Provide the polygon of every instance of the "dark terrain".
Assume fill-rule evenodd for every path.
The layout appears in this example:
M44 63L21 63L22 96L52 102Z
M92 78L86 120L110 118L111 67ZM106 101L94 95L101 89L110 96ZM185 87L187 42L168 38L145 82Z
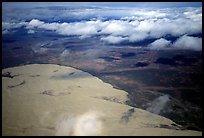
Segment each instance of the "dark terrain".
M108 83L112 84L115 88L122 89L128 92L129 101L126 103L132 106L144 109L150 108L152 102L157 98L164 95L168 95L169 99L164 107L159 114L168 118L183 126L184 129L198 130L202 130L202 83L202 52L183 50L166 50L156 51L150 50L145 46L140 47L137 45L133 46L107 45L100 42L98 37L94 38L88 38L80 40L74 37L70 37L50 36L49 33L35 35L35 37L29 36L25 39L22 37L23 31L16 35L15 39L9 39L13 37L5 35L2 42L2 68L6 68L11 67L28 64L39 63L45 64L49 63L70 66L86 71ZM12 77L12 75L8 73L2 75Z

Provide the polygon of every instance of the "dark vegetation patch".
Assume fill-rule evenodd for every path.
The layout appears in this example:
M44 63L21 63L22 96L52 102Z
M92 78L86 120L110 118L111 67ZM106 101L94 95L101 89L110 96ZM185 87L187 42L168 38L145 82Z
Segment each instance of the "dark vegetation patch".
M118 44L116 45L124 45L136 47L139 46L145 46L155 41L157 39L153 38L148 38L150 39L141 40L143 41L133 42L125 41Z
M187 112L176 111L178 112L176 113L171 113L167 115L162 115L165 116L173 120L175 120L173 121L180 125L182 125L182 129L201 131L202 131L202 124L203 126L201 119L202 121L202 109L201 109L196 112L191 111Z
M8 39L4 39L3 38L2 43L12 43L16 41L17 40Z
M18 50L24 48L22 47L16 47L12 48L12 50Z
M160 125L155 127L170 129L177 130L183 130L183 127L175 124L170 125L162 124L158 124Z
M74 44L77 42L73 41L68 41L70 42L63 42L62 45L66 45L65 46L67 45ZM67 48L69 47L68 45Z
M15 78L13 77L19 76L21 75L11 75L11 72L6 72L2 74L2 77Z
M66 46L65 49L75 48L77 46L71 45L70 46Z
M39 77L41 75L30 75L30 77Z
M190 74L189 73L174 71L175 70L157 69L144 69L142 70L138 70L122 71L124 72L118 71L105 73L101 73L101 77L103 75L107 76L107 75L111 77L112 76L116 75L117 76L126 76L130 80L141 83L146 86L157 86L176 87L180 87L182 86L191 87L195 85L197 85L190 77L189 79Z
M70 75L74 75L75 72L71 72L71 73L68 74Z
M25 80L19 84L15 85L8 86L9 88L13 88L24 84L27 82Z
M177 56L173 56L172 58L167 58L161 57L156 60L155 63L168 65L177 66L191 66L199 60L195 57L187 57L183 55L175 55Z
M200 105L202 105L202 99L199 95L203 94L202 93L202 89L201 88L187 89L183 88L184 89L181 89L172 90L166 89L161 90L157 91L162 93L171 95L171 96L176 98L181 99L184 101L186 101L190 102L199 106Z
M104 100L117 103L123 104L120 100L115 97L111 97L104 96L100 97L93 97L96 98L103 99Z
M79 79L88 77L91 77L86 75L88 74L82 73L70 72L72 73L59 74L51 76L50 79Z
M194 104L195 103L191 103L188 101L184 101L183 102L182 97L178 97L174 96L176 98L170 97L171 101L167 104L166 108L162 109L160 115L168 118L172 120L183 127L180 127L180 129L186 129L193 130L202 131L202 121L199 120L202 120L202 107L200 107ZM152 101L152 98L150 97L154 97L153 95L149 97L147 94L147 96L143 94L138 94L138 91L134 91L136 92L129 93L128 96L129 100L125 102L129 105L137 108L141 108L145 110L148 106L146 103L148 103L148 101ZM180 96L181 94L175 90L173 91L175 95ZM192 96L192 100L194 98L196 97ZM153 93L156 95L157 93L158 92ZM166 126L160 126L164 128ZM185 95L185 91L183 94ZM191 95L187 95L190 96L191 98ZM172 128L167 127L170 129ZM201 104L202 103L198 104L201 105Z
M135 111L135 110L136 109L132 108L130 109L126 112L124 112L122 117L121 118L120 123L128 123L130 118Z
M122 54L121 57L124 58L134 57L136 54L132 52L128 52L130 53L120 53Z
M51 96L56 96L69 95L72 93L70 92L59 92L58 94L54 94L54 90L46 90L40 93L41 94Z
M98 57L101 58L108 62L111 62L115 60L120 60L118 58L110 57L106 57L102 56L104 57Z
M137 62L137 63L133 65L136 67L144 67L149 65L149 63L145 62Z
M54 96L53 92L54 94L54 90L46 90L40 93L41 94L42 94L50 96Z
M199 106L200 105L202 105L202 98L199 96L202 94L202 90L201 89L199 90L200 89L194 90L184 89L180 91L181 95L180 93L181 97L181 99L188 101L195 104Z
M175 63L173 59L167 58L158 58L155 63L163 64L170 65L175 65Z

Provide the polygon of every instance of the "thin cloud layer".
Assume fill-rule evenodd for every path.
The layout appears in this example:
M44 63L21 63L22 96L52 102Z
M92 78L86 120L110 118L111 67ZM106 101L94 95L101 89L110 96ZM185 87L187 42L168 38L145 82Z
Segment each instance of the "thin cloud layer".
M28 24L26 23L28 22L22 22L18 23L12 22L2 22L2 34L7 34L14 31L16 29L18 29Z
M110 36L112 35L105 37L100 38L102 39L100 40L107 42L111 44L117 44L122 42L123 41L127 40L127 38L123 38L119 36Z

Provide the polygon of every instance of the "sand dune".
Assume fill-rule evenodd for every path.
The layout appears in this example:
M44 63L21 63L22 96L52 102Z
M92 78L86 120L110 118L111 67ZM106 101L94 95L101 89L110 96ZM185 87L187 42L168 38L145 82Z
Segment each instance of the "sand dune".
M202 132L186 130L179 130L179 126L169 119L163 117L137 108L134 108L125 104L127 97L127 92L113 88L110 84L105 83L99 79L87 73L70 67L48 64L31 64L33 65L28 65L4 69L2 71L2 98L2 129L3 135L188 135L202 135Z

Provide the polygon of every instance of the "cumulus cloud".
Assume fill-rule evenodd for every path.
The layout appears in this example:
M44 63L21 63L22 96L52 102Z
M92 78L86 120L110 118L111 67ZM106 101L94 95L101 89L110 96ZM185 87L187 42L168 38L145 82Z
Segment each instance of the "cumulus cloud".
M131 42L135 42L143 40L147 38L148 36L148 34L144 32L140 32L136 33L133 33L133 34L129 36L128 40Z
M168 48L171 44L171 41L169 41L163 38L161 38L155 41L149 45L150 47L150 49L159 50Z
M102 34L106 34L121 35L127 35L131 33L134 29L132 25L130 24L128 23L130 22L117 20L114 20L106 22L107 24L104 28L103 27L101 32Z
M186 34L189 34L202 33L202 22L197 22L190 20L182 18L177 19L173 20L165 18L164 19L160 19L156 20L156 21L152 19L141 21L136 30L142 32L148 32L150 37L155 38L159 38L164 36L168 34L174 36L178 36Z
M47 23L34 19L29 22L27 26L28 29L40 28L41 29L50 30L54 31L59 34L64 35L75 35L87 37L99 34L101 35L108 34L115 36L126 36L128 37L130 42L138 41L146 39L148 37L156 38L160 38L166 35L179 36L186 34L189 34L202 33L202 22L196 22L191 20L185 19L178 19L172 20L165 18L156 20L150 19L138 22L139 21L130 21L132 22L127 21L117 20L103 21L99 20L93 21L85 21L70 23Z
M97 35L102 38L99 40L112 44L117 44L123 41L134 42L142 41L148 38L153 38L159 39L151 44L151 48L156 49L162 49L170 45L173 47L180 48L180 43L184 43L183 38L173 45L168 41L162 38L168 35L179 37L185 35L189 35L202 33L202 8L185 8L181 9L177 8L173 9L136 9L132 8L128 13L125 9L112 10L114 9L106 9L110 16L120 13L126 13L121 15L122 17L118 19L113 19L105 20L102 18L105 14L101 14L102 9L87 10L96 13L96 11L98 16L92 20L84 21L82 20L74 22L44 22L39 19L35 18L27 22L21 22L17 23L11 22L2 22L2 34L8 33L17 28L24 26L28 29L27 33L33 33L36 31L35 29L49 30L61 35L70 36L76 36L81 39ZM88 11L84 9L74 10L80 12ZM196 38L196 45L200 45L200 38L198 42ZM183 47L191 47L189 43ZM117 11L119 13L113 13ZM184 38L187 40L190 38Z
M118 36L108 36L106 37L102 37L101 40L111 44L117 44L122 42L123 41L127 40L126 36L125 38Z
M28 24L28 27L38 27L43 25L45 23L36 19L32 19Z
M183 50L181 49L189 50L202 51L202 38L195 37L184 35L180 37L172 44L171 41L169 41L165 39L162 38L158 39L152 43L148 45L151 48L149 49L157 50L172 49L179 49Z
M33 28L31 29L38 28L48 30L54 31L58 33L58 34L65 35L70 35L87 36L91 36L97 34L97 32L107 23L101 23L101 21L99 20L95 21L91 21L70 23L47 23L40 21L36 19L33 19L28 23L27 28Z
M174 48L181 49L187 49L191 50L200 51L202 50L202 38L188 36L186 35L183 36L176 40L176 41L173 45Z
M100 24L100 21L88 21L86 22L82 22L72 23L68 23L58 24L59 28L58 26L57 32L60 34L67 35L76 35L87 36L91 36L97 34L97 33L100 29L103 24Z

